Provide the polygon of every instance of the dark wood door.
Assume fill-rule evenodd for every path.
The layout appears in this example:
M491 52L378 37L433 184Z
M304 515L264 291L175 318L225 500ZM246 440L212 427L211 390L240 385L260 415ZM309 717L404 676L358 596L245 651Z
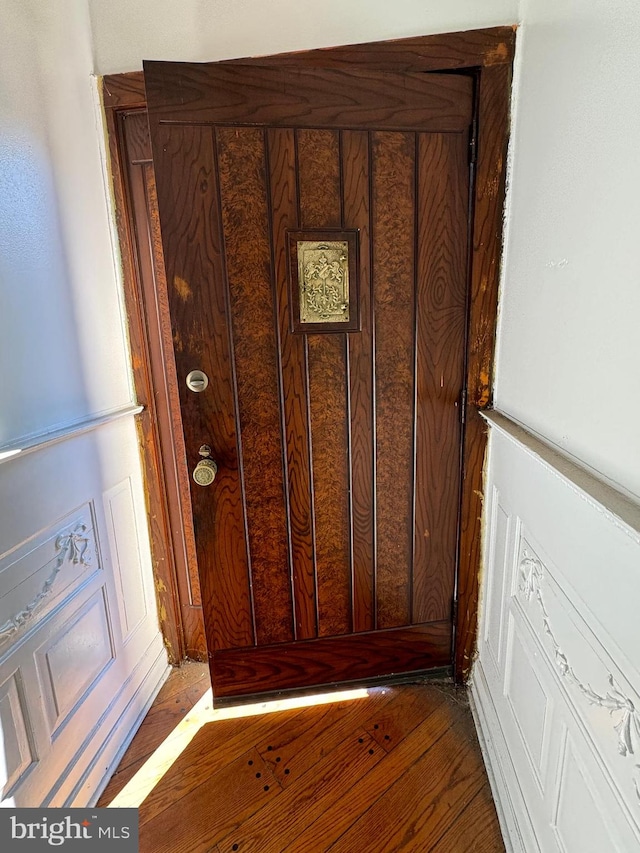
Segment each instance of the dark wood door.
M450 665L460 487L461 397L464 382L469 204L469 135L472 116L473 78L463 75L223 64L145 63L144 68L187 458L190 471L198 463L200 447L208 445L219 469L210 486L190 485L214 696L226 697L420 671ZM184 380L194 368L205 372L210 383L203 392L190 391Z

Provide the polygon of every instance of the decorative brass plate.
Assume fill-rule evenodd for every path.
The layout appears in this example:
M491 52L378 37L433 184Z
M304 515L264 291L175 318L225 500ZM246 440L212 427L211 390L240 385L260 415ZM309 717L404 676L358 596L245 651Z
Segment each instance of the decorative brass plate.
M326 332L358 330L357 265L357 231L309 231L301 232L289 231L288 235L290 259L290 293L292 306L292 330L300 332Z
M316 323L349 322L349 290L348 245L347 241L297 241L298 277L300 313L300 321L304 323Z

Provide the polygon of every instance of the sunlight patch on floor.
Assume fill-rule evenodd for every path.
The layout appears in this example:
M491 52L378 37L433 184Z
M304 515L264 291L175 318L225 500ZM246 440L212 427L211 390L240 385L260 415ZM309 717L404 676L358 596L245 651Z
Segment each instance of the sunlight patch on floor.
M137 808L159 782L204 725L224 720L235 719L333 703L365 698L369 695L369 691L363 688L290 698L217 709L213 708L211 687L207 691L171 732L109 805L108 808Z

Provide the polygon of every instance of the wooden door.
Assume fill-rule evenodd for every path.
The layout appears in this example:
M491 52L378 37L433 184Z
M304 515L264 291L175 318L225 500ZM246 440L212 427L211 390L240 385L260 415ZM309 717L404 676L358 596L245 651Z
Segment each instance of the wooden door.
M145 76L188 466L195 468L202 445L209 446L219 469L212 486L190 485L214 696L226 697L420 671L450 665L460 487L462 389L464 384L469 204L469 135L472 118L473 78L464 75L403 73L365 69L297 68L220 63L207 65L146 62ZM323 283L321 271L300 290L310 258L326 271L337 263L339 284L349 286L331 310L308 313L310 292ZM203 392L190 391L184 380L194 368L204 371L210 382Z

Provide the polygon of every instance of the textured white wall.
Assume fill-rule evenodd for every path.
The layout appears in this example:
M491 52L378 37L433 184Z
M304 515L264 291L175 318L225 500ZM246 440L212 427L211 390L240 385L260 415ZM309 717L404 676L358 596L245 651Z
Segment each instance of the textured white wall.
M140 69L143 58L183 61L204 61L377 40L514 23L517 18L517 0L394 0L325 0L321 3L285 0L181 0L90 0L94 39L96 73L103 74Z
M0 317L0 446L59 424L126 404L131 398L128 359L122 327L118 287L115 277L93 99L91 37L86 0L59 0L55 3L43 3L38 0L3 0L0 30Z
M640 494L640 369L640 238L640 159L637 154L640 131L640 7L636 0L522 0L520 7L519 66L508 235L499 337L496 406L639 498Z

